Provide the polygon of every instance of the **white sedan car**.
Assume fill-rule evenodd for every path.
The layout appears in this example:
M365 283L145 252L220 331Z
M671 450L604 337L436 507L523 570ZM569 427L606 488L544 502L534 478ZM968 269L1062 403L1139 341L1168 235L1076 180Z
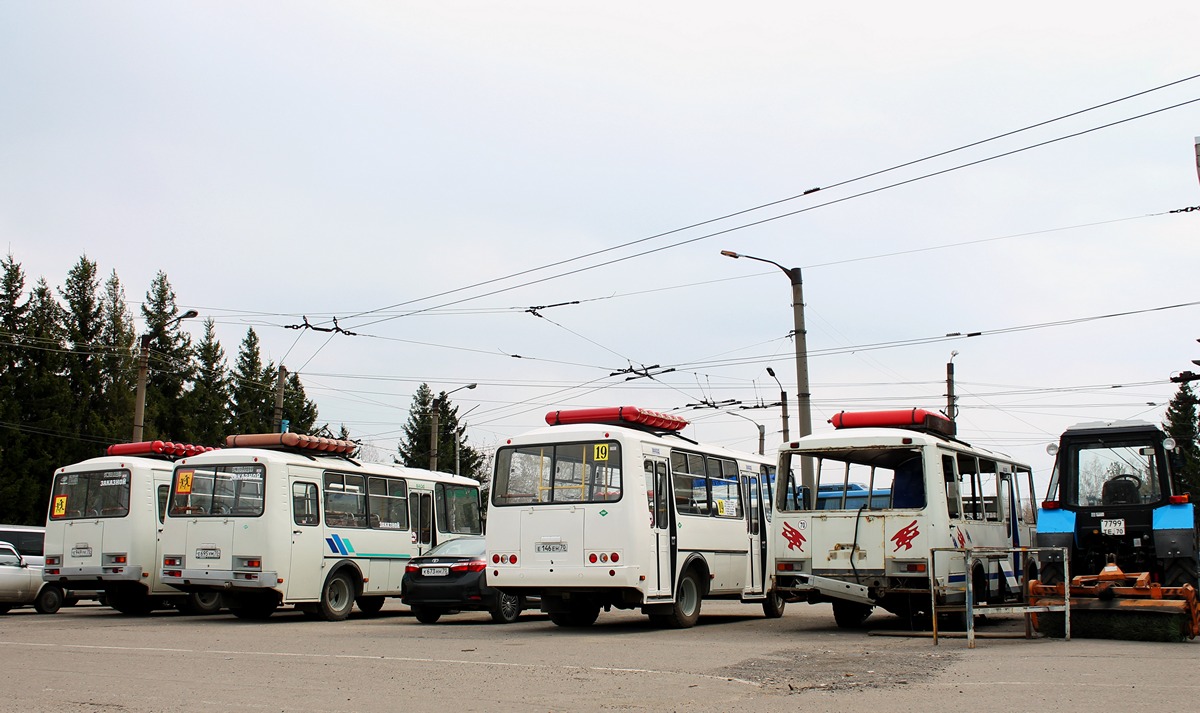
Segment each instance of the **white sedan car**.
M41 567L27 563L11 543L0 541L0 614L6 613L12 608L32 603L38 613L56 613L65 599L63 591L57 584L43 582Z

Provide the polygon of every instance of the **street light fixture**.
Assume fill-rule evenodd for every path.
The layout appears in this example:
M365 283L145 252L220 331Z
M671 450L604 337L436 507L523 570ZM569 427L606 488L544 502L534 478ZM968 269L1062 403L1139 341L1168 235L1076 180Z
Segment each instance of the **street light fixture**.
M765 426L742 414L732 411L722 411L722 413L730 414L751 422L758 428L758 454L762 456L765 452Z
M135 409L132 434L132 442L142 442L144 427L144 416L149 353L149 347L152 336L149 332L140 336L139 351L139 362L135 396ZM185 312L164 325L164 331L171 329L183 320L196 317L200 314L194 309Z
M766 371L776 382L780 390L780 401L782 408L782 438L785 443L790 441L788 413L788 405L787 394L772 368L767 366Z
M721 254L734 259L743 258L774 265L787 275L791 284L794 325L797 383L797 391L799 431L801 437L811 434L811 395L809 391L808 363L801 268L788 268L771 260L722 249ZM802 475L807 483L811 481L812 469L811 459L803 458L801 464Z
M429 470L436 472L438 463L438 447L439 415L440 405L449 395L465 389L474 389L479 385L476 383L471 383L446 392L441 392L440 395L434 398L431 405L431 430L430 463Z

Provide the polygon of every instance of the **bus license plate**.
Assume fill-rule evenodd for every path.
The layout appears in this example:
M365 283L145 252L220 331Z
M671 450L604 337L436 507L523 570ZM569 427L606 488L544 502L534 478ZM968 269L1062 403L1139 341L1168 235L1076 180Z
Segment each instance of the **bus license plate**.
M71 556L77 558L88 558L92 556L93 552L91 546L87 547L76 547L71 549Z
M1122 536L1126 534L1125 523L1125 519L1103 519L1101 522L1101 533L1107 535L1111 535Z
M433 577L441 577L449 575L449 567L423 567L421 571L422 576Z
M200 548L196 550L195 557L198 559L219 559L221 556L221 550L218 548Z
M535 552L542 553L566 553L568 550L567 543L562 543L540 542L535 544Z

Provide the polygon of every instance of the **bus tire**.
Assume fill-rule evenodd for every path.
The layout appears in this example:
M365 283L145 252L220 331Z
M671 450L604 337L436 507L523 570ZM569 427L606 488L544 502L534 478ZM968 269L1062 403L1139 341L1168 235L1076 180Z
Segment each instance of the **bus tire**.
M188 593L179 601L178 608L181 614L190 616L199 615L209 615L219 613L223 605L221 593L216 591L197 591Z
M832 604L835 621L839 628L852 629L860 628L870 616L874 607L872 605L840 599L834 599Z
M675 601L669 614L656 615L654 619L655 623L670 628L681 629L690 628L696 624L700 614L702 598L702 590L700 581L693 568L680 577L675 596Z
M422 624L435 624L440 619L442 612L436 609L415 606L410 608L415 618Z
M502 592L499 592L494 607L489 611L493 622L499 624L507 624L515 622L519 619L523 606L523 598L518 595L513 595Z
M373 616L379 613L385 602L385 596L360 596L355 599L355 603L361 612L367 616Z
M786 602L778 593L773 590L768 594L766 599L762 602L762 606L765 617L769 619L782 618L785 608Z
M36 611L40 614L55 614L61 607L63 602L64 596L63 590L55 584L42 587L35 600L34 605Z
M581 628L591 626L598 617L600 609L599 605L584 603L575 605L568 609L563 611L550 612L549 617L554 624L561 627L574 628Z
M328 577L322 589L319 605L319 611L322 619L329 621L341 621L348 617L354 604L355 588L351 578L343 572L337 572Z

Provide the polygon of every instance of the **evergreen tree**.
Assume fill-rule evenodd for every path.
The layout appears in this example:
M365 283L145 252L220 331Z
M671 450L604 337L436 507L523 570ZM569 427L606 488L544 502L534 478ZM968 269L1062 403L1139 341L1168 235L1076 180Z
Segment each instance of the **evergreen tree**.
M1184 492L1190 493L1193 503L1200 497L1200 442L1198 442L1197 399L1190 383L1184 382L1170 401L1163 426L1168 435L1175 439L1180 462L1180 466L1175 472L1177 482Z
M305 391L298 374L289 373L286 378L283 408L283 418L289 421L289 430L299 433L314 434L321 430L329 432L328 426L317 427L318 411L315 403L306 397Z
M54 469L71 460L64 443L72 442L66 436L75 434L69 420L74 400L66 378L66 314L45 279L39 279L30 294L27 318L23 331L26 349L17 372L17 385L20 396L20 427L26 444L21 476L27 481L17 494L14 502L6 503L19 522L44 522L49 493L49 478Z
M144 437L148 439L185 440L189 435L189 421L180 404L186 389L194 379L196 368L190 336L179 328L180 313L177 306L175 294L165 274L160 270L152 282L141 310L146 323L150 358L146 394Z
M102 379L103 347L101 338L103 329L103 311L99 293L97 266L84 255L71 269L60 293L66 302L65 325L65 338L70 351L66 356L66 376L73 399L68 413L71 431L79 437L69 449L68 461L73 462L97 455L97 448L92 439L105 440L111 415L103 407Z
M0 264L0 384L0 521L18 524L34 524L39 521L24 519L24 503L29 497L25 493L32 483L25 465L25 440L22 433L21 388L19 381L19 368L22 363L23 332L29 305L25 300L25 276L22 268L9 253Z
M210 318L204 321L204 336L196 348L198 367L194 387L184 399L184 409L191 419L192 425L189 437L197 444L209 446L224 446L224 437L230 433L230 379L224 350L215 336L215 322Z
M398 446L399 457L395 461L409 467L429 469L434 396L428 385L423 383L418 388L412 399L409 418L403 429L403 436ZM456 459L455 433L460 429L457 407L451 406L444 391L437 396L438 420L438 456L437 471L455 473ZM463 433L458 444L458 458L461 474L482 481L483 456L466 442L466 437Z
M95 434L109 441L118 442L128 440L132 432L137 366L134 345L136 338L132 317L125 300L125 292L117 275L114 270L105 282L100 300L101 324L99 341L103 349L100 367L100 405L98 409L105 417L103 425L104 432Z
M262 363L259 339L253 328L248 328L247 334L241 344L232 374L232 386L231 433L245 434L254 433L267 433L271 431L274 406L274 377L268 375Z

